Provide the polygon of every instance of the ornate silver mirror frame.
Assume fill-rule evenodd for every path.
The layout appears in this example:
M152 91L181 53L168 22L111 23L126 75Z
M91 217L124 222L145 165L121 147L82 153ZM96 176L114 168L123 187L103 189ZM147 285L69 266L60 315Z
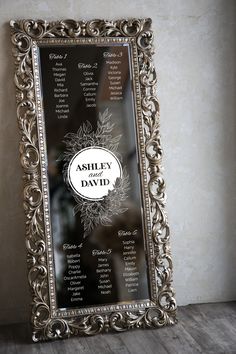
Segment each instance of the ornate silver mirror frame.
M70 20L51 22L40 20L20 20L10 22L15 63L15 78L18 120L21 136L20 147L21 161L24 173L24 208L26 216L26 243L28 258L28 277L32 298L32 315L31 319L34 341L68 337L72 335L90 335L111 330L120 331L135 328L155 328L176 324L176 305L172 283L172 262L169 241L169 227L165 209L166 198L164 181L161 173L162 151L160 143L159 118L159 105L156 96L156 74L153 63L153 36L150 19L131 19L114 21L94 20L86 22ZM132 78L135 100L135 115L138 135L141 173L145 208L144 207L147 257L149 269L150 299L142 302L104 305L65 310L57 309L55 293L52 239L50 224L49 196L47 185L45 139L42 97L39 76L39 63L37 51L41 44L57 44L66 45L86 43L111 43L126 43L130 46L132 55Z

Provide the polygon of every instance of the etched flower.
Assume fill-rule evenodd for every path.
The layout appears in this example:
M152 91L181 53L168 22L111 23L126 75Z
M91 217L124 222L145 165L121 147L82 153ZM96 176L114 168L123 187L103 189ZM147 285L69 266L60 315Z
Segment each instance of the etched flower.
M100 212L101 204L102 203L94 201L90 203L87 206L87 211L88 217L94 218L94 217L98 216Z

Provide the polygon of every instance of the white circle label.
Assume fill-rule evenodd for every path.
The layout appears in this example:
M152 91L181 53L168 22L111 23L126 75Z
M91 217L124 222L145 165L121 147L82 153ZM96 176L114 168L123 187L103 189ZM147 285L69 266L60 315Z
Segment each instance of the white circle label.
M115 189L113 188L117 178L122 178L122 170L120 162L112 152L104 148L95 146L97 147L89 147L81 150L73 156L68 166L67 177L70 185L74 192L83 198L91 200L100 200L108 194L109 190Z

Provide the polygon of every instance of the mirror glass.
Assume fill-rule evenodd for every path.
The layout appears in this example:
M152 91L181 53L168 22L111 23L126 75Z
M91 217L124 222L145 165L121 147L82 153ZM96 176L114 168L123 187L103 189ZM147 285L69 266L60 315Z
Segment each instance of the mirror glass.
M136 130L132 73L131 51L129 43L113 44L74 44L70 45L56 44L40 44L39 49L41 85L45 125L45 139L47 155L47 169L50 203L50 225L52 234L54 263L56 299L58 309L64 309L116 303L129 303L150 299L149 280L145 248L145 226L143 222L143 209L142 180L140 175L137 137Z

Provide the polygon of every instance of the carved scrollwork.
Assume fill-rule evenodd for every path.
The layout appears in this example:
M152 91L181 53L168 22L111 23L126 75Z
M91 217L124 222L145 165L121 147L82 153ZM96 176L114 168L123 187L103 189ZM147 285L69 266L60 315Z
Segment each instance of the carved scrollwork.
M10 25L12 33L13 53L15 60L15 78L18 122L21 133L20 149L21 161L24 172L24 207L26 215L26 243L28 254L28 265L29 269L28 278L33 299L32 311L33 341L68 337L72 335L90 335L111 330L120 331L135 328L157 328L166 325L173 325L176 321L176 305L172 283L172 263L169 242L169 227L165 207L166 200L165 185L162 175L162 150L160 141L159 118L159 104L155 95L157 76L152 60L153 50L153 34L150 28L151 24L151 19L129 19L125 20L111 21L100 20L84 21L66 20L51 22L40 20L27 20L11 21ZM32 60L32 47L34 42L45 38L74 39L83 37L89 38L108 37L118 37L131 39L137 48L138 72L138 79L140 86L141 99L138 108L141 112L147 168L150 213L151 217L151 236L153 244L153 255L151 261L155 263L155 277L157 292L155 306L141 310L121 311L115 311L63 318L53 318L50 304L48 272L49 266L45 234L45 221L42 201L43 201L42 183L40 171L40 156L38 139L35 88Z

